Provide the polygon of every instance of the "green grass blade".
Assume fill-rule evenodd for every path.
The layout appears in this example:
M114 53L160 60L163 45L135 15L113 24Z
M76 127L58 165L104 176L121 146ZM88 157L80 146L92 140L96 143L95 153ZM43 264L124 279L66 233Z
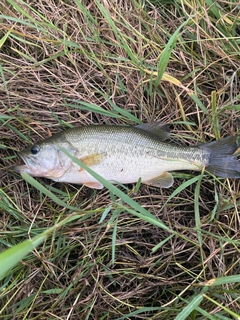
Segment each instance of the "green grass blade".
M131 206L134 209L140 213L141 213L143 219L143 216L145 220L151 223L157 223L159 227L160 227L170 232L172 232L172 230L170 229L149 212L136 202L127 195L120 190L115 186L88 167L78 159L77 159L64 149L62 147L58 146L61 151L62 151L71 159L82 168L85 170L107 188L108 188L110 192L116 195L121 198L124 202ZM127 207L126 210L128 210ZM136 215L138 214L137 212Z
M199 180L199 176L195 176L197 177L194 177L182 183L178 188L174 190L172 194L169 196L167 200L163 205L160 210L161 212L163 209L170 200L172 199L179 193L185 189L192 184L198 181Z
M28 239L0 253L0 280L4 278L9 270L10 270L21 260L35 248L41 244L46 238L49 234L61 227L67 223L74 221L74 220L79 219L80 215L73 214L68 217L40 234L31 239Z
M204 298L208 299L210 301L215 305L221 310L222 309L226 312L224 313L228 313L231 317L230 319L235 319L239 320L240 318L239 312L238 314L237 314L229 308L225 306L223 305L225 304L219 303L220 302L214 300L214 299L210 297L205 294L204 293Z
M202 179L202 175L199 175L198 178L199 178L196 185L194 195L194 206L195 220L197 233L198 241L199 245L202 246L202 241L201 224L200 217L199 206L199 202L200 190Z
M174 234L170 235L170 236L166 238L158 244L152 248L152 252L155 252L160 248L167 242L171 240L170 239L175 235Z
M117 230L117 225L118 219L116 219L114 223L114 226L112 236L112 265L116 264L115 263L115 256L116 246Z
M121 317L116 319L117 320L127 320L131 318L133 319L135 319L131 317L135 317L133 316L143 313L149 313L155 311L160 311L162 309L159 305L159 307L142 307L137 310L131 312Z
M63 201L61 200L50 191L41 184L36 180L25 172L24 172L20 175L22 175L23 179L33 186L41 192L46 195L50 198L55 202L61 206L62 206L71 210L78 210L78 208L70 206Z
M45 29L39 26L36 26L36 25L25 20L9 16L4 15L0 15L0 19L3 18L1 19L6 19L12 21L16 23L19 23L25 26L26 26L30 27L39 31L45 32Z
M9 30L0 40L0 47L1 49L8 38L11 33L11 30Z
M30 240L26 240L19 244L14 246L14 247L8 249L1 253L0 254L0 280L3 279L7 272L11 269L22 259L30 252L44 241L46 237L46 233L44 233L37 236Z
M119 44L125 51L132 62L137 66L139 63L138 57L137 56L131 49L124 37L122 33L118 29L114 21L111 16L110 12L104 7L100 1L96 0L96 4L98 5L99 9L109 25L114 32L119 42Z
M205 282L199 284L206 286L217 286L227 284L235 283L239 283L240 281L240 274L236 274L236 275L221 277L212 279Z
M166 46L161 55L158 65L157 70L158 68L158 73L157 77L155 81L155 85L158 86L160 82L161 81L166 68L169 62L170 57L174 48L180 33L180 30L189 22L190 18L188 19L180 25L170 38Z
M3 68L1 62L0 64L0 74L2 81L4 89L7 94L9 94L7 85L5 77ZM6 118L4 119L8 119L13 118L7 115L4 115L0 114L0 120ZM1 49L1 45L0 43L0 47Z
M94 105L90 103L84 102L85 101L72 100L72 102L75 102L79 104L80 105L76 105L71 103L67 103L64 105L74 108L84 110L91 112L97 113L103 115L114 118L118 118L122 117L120 115L115 113L116 112L106 110L98 106Z
M189 303L178 315L174 320L183 320L187 319L188 316L199 306L203 299L203 295L202 294L198 294L200 295L195 296Z
M204 114L208 114L208 110L200 100L194 92L190 92L189 95L197 105L204 113Z
M33 19L32 15L25 10L18 4L15 1L11 0L7 0L13 7L30 21L32 21L34 24L35 29L37 24L38 25L43 24L38 21L34 18ZM54 29L56 30L58 28L48 20L36 10L34 9L28 4L24 1L20 1L22 0L18 1L24 5L25 5L29 8L31 13L34 12L38 17L39 15L40 20L42 20ZM44 31L46 30L41 28L42 31Z
M211 112L213 127L213 131L216 139L219 140L220 138L220 128L218 116L217 109L217 99L216 95L217 95L216 91L214 90L211 95L212 101L211 100L212 108L212 114Z

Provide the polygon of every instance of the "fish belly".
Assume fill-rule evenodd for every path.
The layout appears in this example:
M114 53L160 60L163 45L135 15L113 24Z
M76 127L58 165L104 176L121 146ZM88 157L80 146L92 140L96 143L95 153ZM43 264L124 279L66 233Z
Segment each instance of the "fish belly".
M147 153L139 155L140 154L133 154L121 152L122 153L110 153L107 155L104 153L103 159L98 163L88 166L105 179L114 183L118 182L124 184L133 183L137 182L140 178L143 183L157 177L163 173L169 171L188 169L198 170L197 165L185 160L171 160L162 158L158 156L152 156ZM69 169L64 173L65 174L56 180L59 181L80 184L85 184L91 182L96 182L97 180L87 172L81 168L75 163L73 162ZM79 158L81 162L81 157L79 157Z

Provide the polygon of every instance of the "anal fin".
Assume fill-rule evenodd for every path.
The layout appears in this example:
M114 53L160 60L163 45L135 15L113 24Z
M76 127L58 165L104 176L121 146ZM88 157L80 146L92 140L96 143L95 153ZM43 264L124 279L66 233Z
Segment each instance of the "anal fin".
M160 175L152 179L147 181L143 181L142 183L153 186L158 187L165 188L169 188L173 185L174 179L171 173L167 172L165 172Z
M95 189L102 189L103 187L103 186L100 182L96 181L97 182L88 182L84 183L84 185L90 188Z

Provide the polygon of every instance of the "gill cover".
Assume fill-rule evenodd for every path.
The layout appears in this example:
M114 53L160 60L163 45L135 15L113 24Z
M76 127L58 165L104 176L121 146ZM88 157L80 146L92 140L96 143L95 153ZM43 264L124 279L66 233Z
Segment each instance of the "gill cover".
M50 138L41 143L36 144L26 149L19 154L25 163L25 165L17 167L16 169L21 172L26 172L33 176L38 176L45 177L53 179L61 177L67 169L68 169L72 162L70 158L63 152L59 149L58 145L62 148L66 150L74 156L75 155L75 151L71 144L67 142L50 143Z

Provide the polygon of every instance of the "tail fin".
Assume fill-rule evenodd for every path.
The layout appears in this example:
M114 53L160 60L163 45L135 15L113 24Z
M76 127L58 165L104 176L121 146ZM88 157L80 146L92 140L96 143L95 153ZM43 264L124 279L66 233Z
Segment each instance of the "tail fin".
M240 178L240 162L237 157L237 155L240 156L240 135L224 138L220 140L204 144L202 147L204 149L210 151L210 155L208 163L206 170L212 173L217 176L225 178L236 178L234 179Z

